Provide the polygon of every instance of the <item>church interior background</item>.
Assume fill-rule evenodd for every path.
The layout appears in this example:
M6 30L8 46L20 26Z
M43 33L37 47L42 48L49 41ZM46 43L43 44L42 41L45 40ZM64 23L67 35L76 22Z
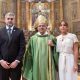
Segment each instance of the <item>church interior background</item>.
M74 33L78 36L79 42L80 40L80 0L0 0L0 26L3 26L5 24L4 21L4 16L7 12L11 12L10 11L15 13L16 15L16 21L15 25L20 28L24 30L25 36L28 36L28 37L32 35L32 32L34 32L34 24L36 19L38 15L42 14L42 15L46 16L47 20L48 18L50 28L52 32L56 35L60 34L59 33L59 30L58 29L59 25L58 25L61 20L63 19L68 22L70 30L70 32ZM27 37L25 38L28 39Z

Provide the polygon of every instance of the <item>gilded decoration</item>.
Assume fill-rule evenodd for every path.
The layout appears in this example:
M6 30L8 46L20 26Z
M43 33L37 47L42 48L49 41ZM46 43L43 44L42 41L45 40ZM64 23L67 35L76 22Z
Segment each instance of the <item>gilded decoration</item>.
M33 26L37 17L40 15L46 16L45 17L48 19L49 23L48 21L49 25L51 24L50 21L51 23L50 19L51 21L50 17L51 11L50 7L50 3L46 2L45 3L39 2L37 3L33 2L28 4L30 5L29 9L30 7L29 11L30 15L29 13L29 21L30 19L28 26L29 31L30 30L34 30L34 26Z

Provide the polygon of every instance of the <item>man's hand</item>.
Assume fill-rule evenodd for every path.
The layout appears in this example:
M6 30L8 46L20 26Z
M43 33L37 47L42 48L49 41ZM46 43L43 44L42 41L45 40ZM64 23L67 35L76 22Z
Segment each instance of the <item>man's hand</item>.
M9 66L10 62L9 64L8 62L4 60L0 60L0 63L3 68L7 69L11 68Z
M10 64L10 68L16 68L19 62L15 60L16 61L14 61Z
M54 46L53 42L51 41L53 40L48 40L48 45L50 46Z

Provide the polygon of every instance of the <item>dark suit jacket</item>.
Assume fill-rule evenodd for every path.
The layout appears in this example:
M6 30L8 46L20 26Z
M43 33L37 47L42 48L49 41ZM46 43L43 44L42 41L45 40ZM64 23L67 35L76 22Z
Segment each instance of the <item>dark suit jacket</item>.
M21 61L25 51L25 40L24 36L23 31L15 27L13 29L11 37L11 39L10 41L7 33L6 27L5 27L1 29L0 32L0 61L2 59L8 61L10 63L14 61L14 60L18 60Z

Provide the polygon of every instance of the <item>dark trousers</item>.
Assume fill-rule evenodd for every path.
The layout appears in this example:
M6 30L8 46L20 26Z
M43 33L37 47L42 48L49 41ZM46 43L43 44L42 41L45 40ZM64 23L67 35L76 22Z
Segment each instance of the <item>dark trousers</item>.
M0 80L11 80L9 79L14 80L20 80L21 76L21 67L17 67L14 69L5 69L0 66Z

